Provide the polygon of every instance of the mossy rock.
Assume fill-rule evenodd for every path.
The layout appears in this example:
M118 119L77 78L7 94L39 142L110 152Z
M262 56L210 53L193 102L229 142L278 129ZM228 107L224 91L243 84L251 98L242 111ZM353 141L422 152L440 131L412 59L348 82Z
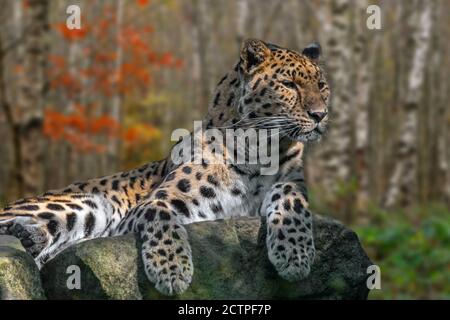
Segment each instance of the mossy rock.
M0 300L18 300L41 299L45 299L44 292L41 285L41 282L38 268L33 259L30 255L26 253L20 242L17 238L10 236L0 236Z
M372 264L361 246L355 233L340 223L332 219L315 216L314 225L314 232L316 248L316 258L310 275L307 279L297 282L288 282L279 277L268 260L264 242L265 236L265 228L258 219L243 218L239 219L198 223L187 226L194 257L194 276L190 288L181 296L167 297L160 294L146 278L139 253L140 242L134 234L111 238L104 238L83 242L67 249L45 265L41 273L44 288L48 299L287 299L366 299L369 291L366 285L367 267ZM71 265L79 266L81 275L81 289L68 289L67 282L70 275L66 272Z

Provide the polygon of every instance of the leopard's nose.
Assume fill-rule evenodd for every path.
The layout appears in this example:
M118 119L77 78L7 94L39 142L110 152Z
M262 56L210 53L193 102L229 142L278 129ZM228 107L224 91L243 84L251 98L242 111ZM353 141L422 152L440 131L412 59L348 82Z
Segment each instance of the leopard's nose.
M327 112L318 112L308 111L308 115L314 120L318 123L322 120L324 119L327 114Z

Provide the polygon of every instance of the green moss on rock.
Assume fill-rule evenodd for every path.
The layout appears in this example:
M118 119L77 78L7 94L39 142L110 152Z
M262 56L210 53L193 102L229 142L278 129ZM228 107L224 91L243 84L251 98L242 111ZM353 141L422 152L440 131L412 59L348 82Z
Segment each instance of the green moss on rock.
M0 299L5 300L17 300L40 299L45 299L44 292L41 285L39 271L31 256L27 254L17 238L9 236L0 236Z
M179 297L167 297L160 294L146 278L139 253L140 244L135 235L99 239L83 242L64 251L42 269L42 278L47 297L53 299L238 299L367 299L366 274L367 266L372 264L363 250L355 233L335 220L316 216L314 222L314 230L317 255L310 276L305 280L292 283L280 278L268 260L264 242L265 236L265 228L258 219L241 219L198 223L187 226L194 257L194 276L190 288ZM69 265L78 265L81 271L81 289L68 289L66 283L69 276L66 272Z

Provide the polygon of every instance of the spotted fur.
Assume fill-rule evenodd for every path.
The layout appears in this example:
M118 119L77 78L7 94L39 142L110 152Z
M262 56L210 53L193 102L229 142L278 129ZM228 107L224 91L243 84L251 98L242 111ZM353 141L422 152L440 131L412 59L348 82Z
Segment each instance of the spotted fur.
M221 79L213 95L203 128L215 128L219 130L230 128L279 128L281 134L279 171L273 175L261 176L259 165L219 163L210 138L204 135L199 136L204 158L199 165L187 161L176 165L170 157L158 162L148 164L133 170L73 184L60 190L54 190L37 197L19 200L0 211L0 234L11 234L19 238L39 267L70 245L93 238L114 236L134 232L139 234L142 240L142 257L148 279L164 294L180 294L190 285L193 273L191 250L184 225L195 222L242 216L264 216L267 222L267 245L269 258L281 276L289 280L297 280L308 276L315 254L312 232L312 218L309 210L302 163L303 146L305 142L317 140L325 130L329 89L318 61L320 47L314 43L300 53L256 40L246 40L242 46L239 63ZM221 154L228 158L232 156L224 146Z

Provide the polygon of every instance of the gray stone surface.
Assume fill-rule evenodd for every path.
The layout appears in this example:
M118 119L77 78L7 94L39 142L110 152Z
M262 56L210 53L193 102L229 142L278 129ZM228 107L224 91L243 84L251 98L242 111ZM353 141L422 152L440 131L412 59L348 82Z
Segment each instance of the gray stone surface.
M361 246L357 236L354 232L335 220L316 216L314 222L314 231L317 254L310 276L305 280L293 283L280 278L268 260L264 243L265 231L258 219L243 219L197 223L187 226L194 257L194 277L190 288L182 295L174 298L181 299L366 299L368 294L366 268L372 264ZM121 237L97 239L81 243L64 251L42 268L42 281L48 299L153 299L167 298L158 293L146 279L139 253L140 244L135 235L126 235ZM81 272L81 289L68 290L66 283L69 276L66 272L69 265L79 265Z
M41 284L39 271L31 256L26 253L20 242L17 238L10 236L0 236L0 300L17 300L40 299L45 299L44 293Z

